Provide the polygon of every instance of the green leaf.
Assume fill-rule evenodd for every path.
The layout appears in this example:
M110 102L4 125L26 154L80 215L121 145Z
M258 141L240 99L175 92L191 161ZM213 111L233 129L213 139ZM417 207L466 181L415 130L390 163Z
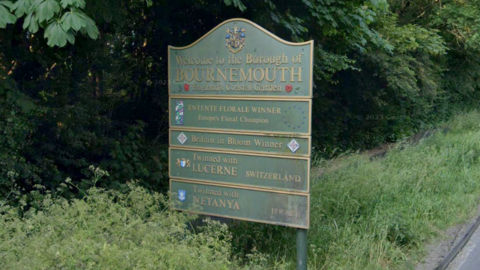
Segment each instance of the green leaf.
M19 18L25 15L26 14L28 14L28 12L31 6L32 5L31 0L17 0L12 6L11 10L16 12L15 13L16 17Z
M87 26L87 22L86 21L82 15L84 13L70 11L64 14L61 19L62 26L65 31L72 29L76 31L78 31L82 28Z
M73 44L73 43L75 39L73 34L70 29L70 31L65 31L62 26L61 23L57 22L52 22L54 23L49 24L45 31L44 37L48 39L48 40L47 44L52 47L54 46L63 47L67 44L67 41Z
M33 14L31 13L25 17L23 25L23 29L28 29L26 28L30 25L32 17Z
M67 31L67 40L72 44L76 43L75 42L75 36L72 31Z
M55 0L42 0L40 4L37 6L35 11L38 17L38 21L41 23L42 22L47 21L54 17L60 10L60 6L58 2Z
M242 0L233 0L234 6L241 10L242 12L246 10L246 8L241 1Z
M0 5L2 5L11 10L13 5L14 4L10 1L0 1Z
M34 34L35 33L38 31L39 27L36 17L33 13L30 13L25 19L24 21L23 28L26 29L28 28L28 32L29 31Z
M84 34L88 34L88 36L92 39L97 39L99 35L99 31L95 24L95 23L91 18L86 15L82 13L79 13L79 15L83 17L86 23L86 26L79 30Z
M231 3L234 1L230 0L224 0L225 5L229 6L233 4Z
M13 24L16 22L17 18L12 14L11 14L9 9L11 8L13 4L9 1L0 1L0 28L5 28L7 24Z
M35 0L32 4L29 11L31 14L31 12L35 12L36 8L42 3L43 3L44 0Z
M81 9L85 8L86 4L87 3L83 0L61 0L61 4L63 8L67 8L68 6L73 7L81 8Z

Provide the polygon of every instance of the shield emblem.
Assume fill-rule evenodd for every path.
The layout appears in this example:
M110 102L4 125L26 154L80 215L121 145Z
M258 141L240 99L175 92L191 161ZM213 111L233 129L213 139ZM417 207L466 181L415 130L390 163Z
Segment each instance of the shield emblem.
M190 167L190 161L187 159L183 158L179 158L178 160L177 158L177 166L179 166L183 168Z
M179 200L183 202L184 201L186 200L186 190L178 190L178 196Z
M234 26L236 27L229 28L227 29L226 40L226 45L227 47L232 53L236 53L240 52L245 45L245 37L246 37L245 33L245 29L240 27Z

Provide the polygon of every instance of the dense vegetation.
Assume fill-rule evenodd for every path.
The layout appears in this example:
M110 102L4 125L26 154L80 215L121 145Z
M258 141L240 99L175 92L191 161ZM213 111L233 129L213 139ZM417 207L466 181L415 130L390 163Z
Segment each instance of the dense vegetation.
M106 194L114 189L119 194L129 194L128 180L139 179L140 186L165 193L167 185L167 156L166 145L168 140L167 77L167 45L183 46L190 44L224 20L237 17L250 19L284 39L294 41L315 40L313 132L314 155L318 158L332 157L347 150L365 149L386 142L397 141L418 131L433 127L459 109L475 108L480 100L480 21L480 0L303 0L299 1L253 0L228 0L212 1L196 0L158 1L142 0L0 0L0 196L1 214L8 213L4 205L22 210L8 220L34 217L35 222L43 222L34 215L36 209L46 208L44 199L56 207L63 207L63 198L70 199L75 207L82 207L74 198L94 196L121 196ZM339 189L337 193L311 201L324 206L312 234L327 235L310 250L320 250L311 264L338 268L332 252L342 243L332 243L328 232L339 201L351 199L348 189ZM410 227L409 213L399 212L382 228L387 231L369 231L371 240L387 239L394 249L405 246L397 255L401 257L409 248L418 244L417 235L409 235L426 227ZM378 211L390 203L375 193L383 185L375 185L366 178L351 184L374 185L369 191L374 201L366 203ZM374 222L375 215L362 216L365 206L356 198L349 207L360 219L350 222L368 227L363 219ZM276 242L265 246L279 251L271 253L279 260L292 252ZM252 238L256 233L292 236L281 228L259 230L260 226L252 228ZM344 267L378 266L370 261L345 261ZM253 242L237 243L233 240L236 254L249 251ZM79 192L95 185L110 191L96 195ZM96 181L102 171L89 169L92 164L109 172L108 181ZM374 257L389 266L393 251ZM478 159L475 152L458 153L454 158L463 159L470 155ZM351 216L346 215L332 221L348 223ZM77 188L62 188L66 180ZM418 175L413 181L425 181ZM317 192L329 192L318 186ZM337 233L349 234L336 228Z
M414 269L418 261L422 259L423 249L428 242L437 237L445 237L444 231L452 226L466 221L475 213L479 203L480 183L478 179L480 175L480 114L478 111L458 116L445 126L448 133L440 132L414 146L406 142L397 143L383 158L373 160L366 154L350 154L330 161L319 160L312 177L311 208L312 223L308 233L309 243L309 269L367 269L371 270L396 269ZM270 265L274 264L277 258L295 258L295 230L276 226L242 223L236 228L233 241L239 250L249 244L261 252L268 252L272 258Z
M88 165L100 166L111 173L109 186L122 189L128 179L143 179L142 184L157 190L165 190L166 145L167 139L167 44L179 46L190 44L222 21L234 17L243 17L254 21L283 38L295 41L315 39L314 105L314 147L318 155L327 156L344 150L368 148L386 141L394 141L431 126L450 115L453 108L471 106L480 100L478 93L480 68L478 54L480 47L478 16L480 12L480 1L389 0L347 1L316 0L290 1L249 1L245 0L203 1L135 1L27 0L5 1L0 2L0 157L0 183L3 194L12 180L27 190L37 183L53 189L68 176L78 183L89 178Z
M0 265L6 269L261 269L295 269L295 229L277 226L245 222L234 222L228 227L212 221L199 221L196 217L168 210L168 201L164 195L146 190L135 183L129 184L125 193L93 187L83 192L84 198L69 200L61 197L62 193L78 187L68 178L54 194L37 185L31 196L40 195L35 208L26 208L26 196L21 196L21 206L13 207L0 200ZM441 235L446 228L465 221L476 207L480 190L480 138L479 111L455 117L448 125L448 134L440 132L414 146L404 143L397 144L384 158L371 160L367 155L353 154L329 161L317 160L312 179L311 226L309 233L309 269L412 269L421 257L425 243ZM89 170L93 173L92 182L96 184L108 180L106 172L92 166Z
M4 208L0 200L0 209L3 213L0 218L0 264L3 269L163 269L240 269L239 262L230 260L231 248L230 241L231 237L226 225L210 221L192 231L187 226L195 217L169 211L165 207L167 202L164 196L157 193L152 194L143 188L133 185L126 194L95 188L88 189L83 200L75 199L70 202L63 198L49 195L40 200L36 210L30 210L19 216L18 209Z

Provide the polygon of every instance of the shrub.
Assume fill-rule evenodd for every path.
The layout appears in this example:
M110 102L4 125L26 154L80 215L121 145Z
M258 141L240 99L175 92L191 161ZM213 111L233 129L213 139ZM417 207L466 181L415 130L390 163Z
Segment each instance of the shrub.
M167 197L157 193L151 193L139 186L129 184L130 190L127 194L95 188L88 189L84 198L70 201L47 194L38 204L37 208L32 208L22 215L20 209L11 207L0 201L0 263L3 269L222 269L241 268L235 260L231 259L230 236L226 226L216 222L207 220L203 226L193 229L188 226L195 216L169 211Z

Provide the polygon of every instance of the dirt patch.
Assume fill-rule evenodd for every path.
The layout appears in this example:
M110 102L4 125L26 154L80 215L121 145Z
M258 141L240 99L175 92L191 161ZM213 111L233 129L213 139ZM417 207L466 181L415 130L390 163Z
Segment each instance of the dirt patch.
M427 254L420 264L417 265L416 270L433 270L437 268L443 260L449 253L458 243L464 236L472 225L480 215L480 205L477 209L475 214L467 223L455 226L451 228L444 232L444 236L440 239L428 244L425 248Z

